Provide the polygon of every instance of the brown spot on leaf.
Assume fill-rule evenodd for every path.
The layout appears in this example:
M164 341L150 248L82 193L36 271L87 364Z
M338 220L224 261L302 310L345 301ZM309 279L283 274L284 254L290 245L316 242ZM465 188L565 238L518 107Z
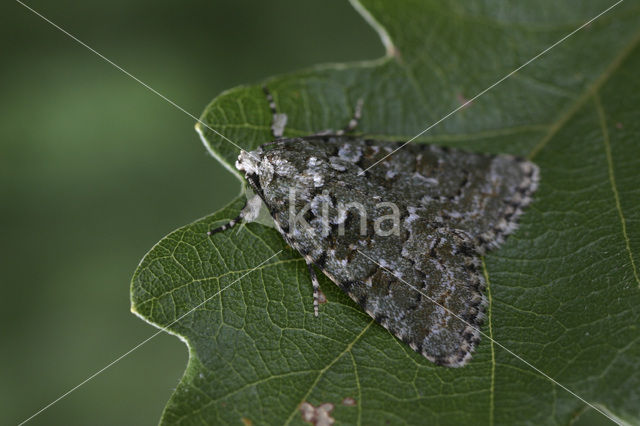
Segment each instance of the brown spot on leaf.
M354 406L356 405L356 401L354 398L350 397L345 397L342 401L342 405L347 406Z
M253 424L253 423L250 419L242 417L241 420L244 426L252 426Z
M334 408L334 405L330 403L325 403L315 407L311 404L307 402L303 402L300 406L300 410L302 417L302 419L306 422L312 423L315 426L330 426L334 424L335 420L330 415L330 414Z
M617 122L616 124L616 128L618 129L622 129L623 128L623 124L621 122Z
M323 304L327 303L327 299L323 292L320 290L319 289L318 298L318 302L319 304Z

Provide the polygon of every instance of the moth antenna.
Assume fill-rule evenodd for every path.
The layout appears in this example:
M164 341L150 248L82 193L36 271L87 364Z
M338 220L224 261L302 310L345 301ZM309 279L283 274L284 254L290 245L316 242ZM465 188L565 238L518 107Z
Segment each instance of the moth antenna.
M309 260L305 259L311 279L312 284L313 288L313 300L314 314L317 318L319 314L318 311L320 292L319 282L318 281L317 276L313 267L313 263Z

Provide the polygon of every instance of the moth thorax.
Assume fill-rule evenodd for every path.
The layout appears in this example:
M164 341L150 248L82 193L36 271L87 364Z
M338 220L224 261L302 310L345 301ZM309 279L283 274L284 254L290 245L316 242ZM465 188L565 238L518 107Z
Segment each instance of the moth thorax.
M254 174L259 175L261 167L262 157L262 151L259 147L259 149L249 152L242 150L239 155L235 165L237 170L245 172L246 175L250 175Z

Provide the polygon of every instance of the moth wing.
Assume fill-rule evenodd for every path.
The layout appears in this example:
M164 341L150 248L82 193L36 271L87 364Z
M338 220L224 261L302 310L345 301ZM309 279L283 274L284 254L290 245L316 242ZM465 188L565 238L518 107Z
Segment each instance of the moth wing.
M331 278L372 316L378 322L417 352L436 364L452 367L464 366L471 357L471 353L479 340L479 328L483 322L486 299L482 292L485 284L480 269L479 258L472 236L462 230L446 228L434 228L425 220L417 220L411 224L410 235L400 253L394 258L376 248L363 249L351 260L355 268L362 270L369 267L369 275L363 279L357 279L351 282L334 278L339 271L334 270L329 263L323 265L325 274ZM397 259L392 262L381 259Z
M518 220L524 209L532 200L532 195L538 187L539 169L534 163L511 155L474 153L432 145L416 144L407 146L388 157L384 157L395 148L392 144L380 148L364 147L362 167L366 168L372 166L368 171L378 181L385 182L392 193L403 194L405 204L414 206L414 213L423 217L429 217L450 227L464 230L476 238L480 250L493 249L503 242L504 237L516 229Z
M484 279L480 271L480 255L486 250L500 244L504 236L514 229L522 208L528 204L537 185L537 167L530 162L506 155L476 154L429 145L410 145L389 157L399 145L388 142L327 136L281 141L265 147L260 168L245 166L248 178L267 205L285 240L319 268L368 312L374 319L431 361L444 366L457 367L467 363L478 340L486 300L483 294ZM375 231L375 220L357 220L362 215L373 218L382 213L378 206L381 201L394 203L401 215L402 230L399 234L383 235ZM355 202L363 211L340 214L340 202ZM298 217L309 221L308 228L297 226ZM321 219L325 204L329 215L328 223Z
M475 169L464 169L466 177L460 189L451 197L445 199L441 207L441 213L444 222L450 226L465 230L474 236L479 247L483 251L498 247L517 227L519 219L525 207L531 203L533 194L538 186L539 170L536 165L528 161L509 155L494 155L465 153L471 163L480 163ZM464 161L465 155L458 158ZM475 159L471 160L473 156L480 157Z

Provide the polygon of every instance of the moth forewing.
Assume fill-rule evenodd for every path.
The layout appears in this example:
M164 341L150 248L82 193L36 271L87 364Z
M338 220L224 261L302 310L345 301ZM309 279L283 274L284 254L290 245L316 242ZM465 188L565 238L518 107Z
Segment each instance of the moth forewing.
M325 134L301 138L281 139L240 155L236 165L267 207L282 237L310 263L319 268L378 322L416 351L437 364L452 367L465 365L478 341L486 303L483 293L485 283L480 268L480 256L488 250L498 247L507 235L515 230L518 219L537 187L538 169L533 163L508 155L488 155L429 145L410 145L389 156L401 143L338 135ZM314 310L317 316L317 281L311 269L314 288ZM386 220L391 227L380 226ZM251 216L248 210L240 216Z

